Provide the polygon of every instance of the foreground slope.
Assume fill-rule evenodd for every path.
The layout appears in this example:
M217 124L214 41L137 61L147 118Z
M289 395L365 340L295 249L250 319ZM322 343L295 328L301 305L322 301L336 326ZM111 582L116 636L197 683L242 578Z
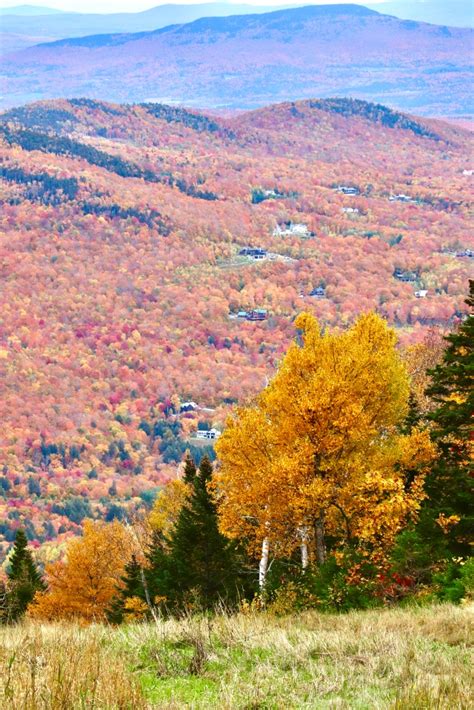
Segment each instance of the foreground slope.
M257 15L202 18L188 24L174 25L148 33L92 35L33 47L4 58L4 106L44 98L81 95L116 101L169 101L200 106L249 108L277 101L315 96L348 95L383 102L399 108L429 115L452 115L469 113L470 58L473 30L442 27L404 20L381 14L358 5L342 4L296 8Z
M0 689L7 699L3 708L34 707L40 710L56 706L62 699L65 706L86 707L91 700L96 708L129 707L136 709L173 707L203 709L218 707L240 710L251 707L290 708L376 708L382 710L417 708L469 708L472 698L470 641L472 637L472 607L444 605L413 609L390 609L333 615L310 612L278 618L268 614L225 616L208 619L159 620L156 625L142 624L119 628L95 626L87 628L32 624L0 629Z
M15 525L25 524L31 537L43 541L78 529L84 516L97 510L110 519L142 504L167 475L173 475L199 421L220 426L230 403L243 400L260 389L293 336L293 317L304 308L314 312L325 326L346 325L360 312L375 309L397 328L404 343L422 338L430 327L450 328L462 314L474 247L469 212L471 134L439 122L419 119L359 101L327 100L286 103L224 119L162 105L123 106L78 99L41 103L13 110L0 117L1 236L0 371L0 521L0 535L13 535ZM239 310L266 309L268 318L257 322L235 317ZM246 245L263 249L262 260L238 254ZM193 401L203 409L176 416L183 401Z

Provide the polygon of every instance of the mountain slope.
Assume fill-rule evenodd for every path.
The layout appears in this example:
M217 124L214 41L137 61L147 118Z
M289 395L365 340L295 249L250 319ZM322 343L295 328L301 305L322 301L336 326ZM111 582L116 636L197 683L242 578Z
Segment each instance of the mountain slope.
M201 422L221 426L232 402L243 401L261 388L294 335L293 319L303 309L314 313L324 326L345 326L362 311L376 309L398 332L403 343L422 339L433 327L450 328L461 314L472 260L465 251L474 247L469 216L471 135L444 123L406 115L360 101L325 99L275 105L223 119L176 107L152 104L129 106L79 99L43 102L5 112L0 118L0 537L21 524L39 541L79 529L81 519L97 512L110 518L140 506L167 475L173 475L184 451L196 444L190 436ZM238 310L267 309L268 319L255 322L235 317ZM250 245L267 251L267 258L255 261L239 252ZM183 401L194 401L203 409L176 415ZM307 230L291 232L290 223L307 226ZM309 295L323 285L323 298ZM427 290L426 298L416 298L417 289Z
M94 36L67 40L31 48L4 59L5 89L4 106L36 98L79 95L121 101L169 100L189 105L249 108L277 100L332 95L353 96L382 102L403 109L416 107L417 112L435 115L468 113L469 60L472 31L398 20L355 5L305 7L263 14L217 18L203 18L191 23L163 28L151 33Z

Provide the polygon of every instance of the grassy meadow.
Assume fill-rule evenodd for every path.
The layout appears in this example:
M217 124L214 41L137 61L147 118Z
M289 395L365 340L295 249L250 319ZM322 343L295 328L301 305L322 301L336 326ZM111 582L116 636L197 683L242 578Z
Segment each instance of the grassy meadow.
M64 624L41 624L27 621L17 626L0 628L0 707L4 710L83 709L206 708L253 710L276 708L329 708L413 710L466 709L474 707L471 642L473 638L474 606L445 606L377 610L336 615L309 612L279 618L262 613L159 621L155 624L136 624L115 628L98 625L87 627Z

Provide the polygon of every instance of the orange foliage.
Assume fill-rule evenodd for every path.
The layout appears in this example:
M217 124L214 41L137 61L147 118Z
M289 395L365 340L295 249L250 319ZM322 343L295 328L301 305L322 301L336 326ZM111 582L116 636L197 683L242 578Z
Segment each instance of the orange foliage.
M121 524L115 521L109 524L86 521L83 536L68 542L65 560L56 562L46 567L47 592L38 593L29 609L29 615L34 618L45 620L68 619L80 619L88 622L105 620L107 611L121 581L125 565L132 555L133 545L130 535Z

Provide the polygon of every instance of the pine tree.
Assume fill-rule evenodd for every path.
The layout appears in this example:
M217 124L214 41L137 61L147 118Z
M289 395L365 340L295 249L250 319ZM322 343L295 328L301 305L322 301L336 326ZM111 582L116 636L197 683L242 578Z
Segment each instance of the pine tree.
M28 606L33 599L37 591L44 591L45 587L41 576L33 559L31 552L28 548L28 542L25 534L23 530L18 530L15 540L12 554L7 574L8 578L7 591L7 609L9 619L13 621L21 617L25 612Z
M428 415L433 424L431 435L439 450L439 457L426 481L426 490L429 497L421 522L427 525L427 520L438 521L437 529L444 532L452 552L469 555L469 538L472 533L474 520L472 503L474 467L473 462L474 362L474 281L470 280L470 296L466 301L472 311L457 330L445 338L449 344L442 361L437 367L429 371L432 381L426 392L439 406Z

